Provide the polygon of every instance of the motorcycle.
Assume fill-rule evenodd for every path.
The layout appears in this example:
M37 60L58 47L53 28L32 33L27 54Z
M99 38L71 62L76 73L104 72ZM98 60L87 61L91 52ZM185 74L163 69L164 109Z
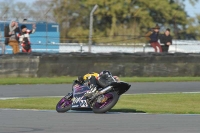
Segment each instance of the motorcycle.
M105 113L115 106L116 102L117 103L120 96L127 91L128 91L131 85L125 82L120 82L122 81L117 82L117 81L110 83L107 87L99 89L91 95L91 93L89 97L87 92L91 89L88 86L75 80L72 86L73 93L73 97L70 97L69 95L70 93L64 97L58 102L56 106L56 110L58 113L62 113L66 112L70 110L91 110L95 113Z

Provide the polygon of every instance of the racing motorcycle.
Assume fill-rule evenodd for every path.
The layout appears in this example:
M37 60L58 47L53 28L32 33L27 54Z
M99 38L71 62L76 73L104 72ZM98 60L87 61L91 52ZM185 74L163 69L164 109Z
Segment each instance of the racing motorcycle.
M66 112L70 110L91 110L95 113L105 113L115 106L115 105L118 101L119 97L129 89L131 85L125 82L117 81L115 80L103 88L97 89L99 90L95 92L89 96L87 92L91 89L88 86L88 85L78 82L80 81L75 80L72 86L73 93L72 91L73 96L69 97L70 93L64 97L57 103L56 107L56 111L60 113L62 113Z

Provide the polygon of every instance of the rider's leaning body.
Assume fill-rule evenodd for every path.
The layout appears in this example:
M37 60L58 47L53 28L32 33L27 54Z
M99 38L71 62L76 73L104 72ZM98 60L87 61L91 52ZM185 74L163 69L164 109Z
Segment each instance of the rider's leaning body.
M99 82L102 75L109 75L113 77L116 81L119 81L119 78L116 76L112 76L112 75L109 71L105 70L100 73L92 72L93 73L88 73L82 76L78 76L77 81L81 83L86 83L87 85L90 89L91 90L87 93L93 93L100 88L103 88L102 84L101 86ZM68 94L70 99L71 98L73 97L73 94L72 93Z
M81 82L82 83L88 83L88 85L91 90L95 88L98 89L99 87L101 88L105 88L103 87L107 85L102 85L105 84L101 82L105 82L100 79L103 78L103 75L107 75L114 78L115 81L119 81L119 78L116 76L112 76L112 74L107 70L105 70L103 71L101 73L91 72L93 73L88 73L83 76L79 76L77 80Z

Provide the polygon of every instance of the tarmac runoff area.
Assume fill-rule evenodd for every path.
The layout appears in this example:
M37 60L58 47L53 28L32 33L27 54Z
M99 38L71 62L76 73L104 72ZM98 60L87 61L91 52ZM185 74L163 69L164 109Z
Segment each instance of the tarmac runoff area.
M24 132L35 133L47 133L51 132L64 133L68 132L71 133L93 133L91 132L100 133L104 132L109 133L151 133L200 133L200 115L195 114L191 115L171 114L161 114L129 113L109 112L105 114L95 114L90 111L70 111L66 113L58 113L53 110L32 110L10 109L0 109L0 133L20 133ZM21 97L27 97L50 96L63 96L63 94L66 94L71 91L71 85L11 85L6 86L0 86L0 97L1 99ZM171 83L167 83L131 83L131 87L127 94L166 93L177 93L181 92L188 93L200 93L200 82L187 82Z

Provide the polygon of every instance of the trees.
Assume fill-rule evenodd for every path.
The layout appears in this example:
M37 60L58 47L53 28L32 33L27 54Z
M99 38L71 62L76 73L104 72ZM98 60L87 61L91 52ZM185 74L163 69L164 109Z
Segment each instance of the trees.
M187 22L188 24L186 30L184 32L185 38L188 39L195 39L200 40L200 14L197 14L195 18L188 18Z
M144 38L141 37L147 32L148 28L152 28L157 23L163 28L167 27L171 28L176 38L178 38L178 33L181 31L186 30L186 26L188 22L186 18L187 15L184 9L183 1L177 0L155 0L151 1L143 0L85 0L62 0L54 1L54 14L58 21L61 25L66 24L65 26L62 26L63 36L64 37L72 38L79 42L86 42L83 40L88 38L89 19L89 14L95 4L98 4L99 8L94 15L94 35L93 42L127 42L140 41ZM193 3L197 2L199 0L189 0ZM63 16L64 12L67 15Z
M53 22L57 21L53 15L53 8L51 4L53 4L47 0L37 0L31 4L31 9L30 7L28 11L29 13L29 18L31 18L33 20L38 21Z
M15 3L14 0L6 0L8 1L0 2L0 7L1 11L0 16L1 14L1 20L13 19L17 19L17 20L21 18L24 18L28 16L27 9L28 8L29 10L29 6L26 4L28 3L20 2Z
M57 21L60 25L61 37L61 42L85 42L87 41L87 37L89 32L88 28L89 26L88 22L89 22L88 15L89 13L87 8L85 7L84 6L80 0L62 0L56 1L58 0L53 0L52 3L54 16Z
M151 28L158 24L161 26L161 33L167 27L171 28L174 38L183 38L184 40L185 34L190 34L196 37L199 33L198 31L197 18L187 18L187 14L184 8L184 1L182 0L116 0L50 0L52 1L44 0L37 0L31 5L24 3L16 3L12 0L8 0L7 2L1 2L1 16L7 16L7 18L13 18L26 17L33 20L40 21L56 22L60 24L61 42L87 42L88 38L89 30L89 15L91 11L95 4L98 4L98 8L94 15L94 21L93 42L108 42L121 43L136 42L140 42L145 38L141 37ZM200 0L190 0L191 3L194 4ZM25 12L24 10L30 10Z
M147 30L148 28L152 28L157 22L160 26L167 27L174 27L175 24L179 26L179 27L183 29L186 23L186 14L183 7L177 2L176 2L172 0L155 0L151 1L143 0L95 0L97 1L89 0L83 0L84 3L87 7L91 7L93 5L97 3L99 5L99 9L96 12L96 18L98 23L95 28L96 31L102 31L104 36L109 36L110 40L112 39L115 40L119 38L123 38L128 40L132 38L133 40L129 40L132 41L136 38L139 36L143 36ZM96 34L98 37L100 33L96 32ZM130 36L125 36L128 35Z

